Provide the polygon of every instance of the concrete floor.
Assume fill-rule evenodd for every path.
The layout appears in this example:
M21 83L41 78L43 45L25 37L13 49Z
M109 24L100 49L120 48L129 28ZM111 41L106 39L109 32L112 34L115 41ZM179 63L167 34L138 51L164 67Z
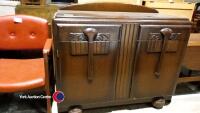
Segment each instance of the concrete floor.
M176 91L176 95L172 97L172 101L169 105L165 106L161 109L156 109L148 105L137 105L133 108L130 108L133 110L126 110L126 108L123 109L125 110L117 110L107 113L200 113L200 87L198 83L197 82L197 86L196 84L185 83L187 84L182 84L178 85ZM53 113L58 113L57 106L55 102L52 109L53 111ZM107 111L105 110L97 113L104 113ZM98 112L92 111L87 112L90 113L96 113ZM121 109L120 107L119 109Z
M85 112L88 113L137 113L200 113L200 88L199 83L195 84L183 84L178 86L176 90L176 94L177 95L173 96L171 104L164 106L164 108L159 110L152 108L150 104L142 104L131 106L125 107L119 106L121 107L116 107L111 110L111 108L108 108L101 110ZM46 111L46 104L45 106L46 100L44 99L27 99L29 100L20 99L19 96L21 94L28 94L41 95L42 93L38 91L34 92L24 92L13 94L1 94L0 97L0 113L45 113ZM53 113L58 113L56 103L54 103L53 108ZM131 109L132 110L127 110L127 109Z
M200 93L198 93L196 94L179 95L173 97L172 100L172 102L168 105L159 110L152 108L152 107L140 109L130 110L124 110L114 111L110 113L200 113Z
M157 109L150 107L137 109L131 110L121 110L110 112L108 113L200 113L200 91L199 93L193 94L189 94L173 96L172 101L169 105L165 106L161 109ZM57 105L56 107L54 102L54 104L53 113L58 113L57 110Z

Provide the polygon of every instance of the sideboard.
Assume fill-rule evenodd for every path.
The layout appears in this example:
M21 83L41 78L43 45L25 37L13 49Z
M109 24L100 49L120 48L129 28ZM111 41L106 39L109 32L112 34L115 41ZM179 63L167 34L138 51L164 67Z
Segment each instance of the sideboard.
M69 113L73 113L87 109L101 108L103 107L116 106L140 103L152 103L153 106L157 108L162 108L171 98L174 92L181 65L189 37L191 24L188 19L178 17L168 16L156 13L141 13L119 12L84 11L58 11L53 20L53 40L54 44L53 48L56 82L57 90L62 91L65 95L65 100L58 105L59 111L69 111Z

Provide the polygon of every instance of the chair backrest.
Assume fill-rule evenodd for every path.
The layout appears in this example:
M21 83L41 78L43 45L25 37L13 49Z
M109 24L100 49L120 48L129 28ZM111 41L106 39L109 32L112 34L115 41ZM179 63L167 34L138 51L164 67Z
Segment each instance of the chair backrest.
M42 49L44 46L44 44L49 35L48 30L48 24L47 20L37 17L21 15L13 15L9 16L1 16L0 19L0 50L29 50Z
M117 3L88 3L86 4L77 4L71 5L61 8L61 10L73 10L88 11L105 11L120 12L138 12L153 13L158 13L158 11L154 9L143 6L129 4Z

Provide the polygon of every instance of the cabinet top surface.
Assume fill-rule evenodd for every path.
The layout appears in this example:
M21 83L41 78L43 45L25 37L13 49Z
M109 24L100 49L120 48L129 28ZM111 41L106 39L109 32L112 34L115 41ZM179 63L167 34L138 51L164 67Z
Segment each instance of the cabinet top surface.
M179 17L168 15L161 14L157 13L145 13L129 12L111 12L95 11L79 11L67 10L67 11L65 10L61 11L61 10L56 13L55 18L79 18L94 19L92 18L101 19L130 19L137 20L135 19L148 20L184 20L188 21L188 19L183 17Z

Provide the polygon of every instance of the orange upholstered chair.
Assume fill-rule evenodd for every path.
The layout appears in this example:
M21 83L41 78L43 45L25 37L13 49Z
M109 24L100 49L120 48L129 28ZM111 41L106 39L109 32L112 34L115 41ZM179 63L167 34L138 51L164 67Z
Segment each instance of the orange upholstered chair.
M48 25L47 20L36 17L31 16L19 15L15 15L11 16L4 16L0 17L0 57L0 92L4 93L17 92L24 91L32 89L43 88L48 96L50 96L49 74L49 66L48 62L49 54L50 53L52 40L50 38L49 40ZM51 111L51 103L50 99L47 99L47 112L50 113ZM38 53L40 57L34 57L32 51L41 51ZM23 58L19 57L16 53L20 53L18 52L23 53ZM28 53L27 58L25 53ZM8 54L9 58L6 58Z

